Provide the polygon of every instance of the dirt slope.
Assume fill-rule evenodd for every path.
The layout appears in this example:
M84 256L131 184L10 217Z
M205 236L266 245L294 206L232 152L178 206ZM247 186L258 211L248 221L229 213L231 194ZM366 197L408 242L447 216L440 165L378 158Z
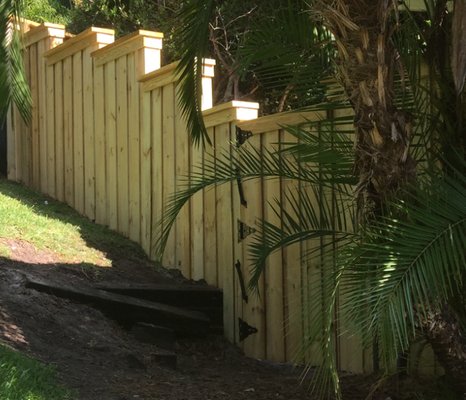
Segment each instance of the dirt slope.
M296 371L289 367L270 365L246 358L234 347L228 344L221 337L212 337L207 340L177 341L176 348L178 365L176 369L165 367L152 359L157 350L154 346L138 342L128 332L93 308L32 290L25 287L25 277L29 275L48 279L55 282L80 283L131 281L140 282L181 282L181 277L160 270L156 272L147 265L141 265L131 260L114 260L114 266L97 273L88 267L52 263L53 255L37 251L26 243L10 243L12 249L12 259L0 258L0 339L12 346L26 352L47 363L55 365L64 384L77 390L77 398L82 400L165 399L306 399L306 392L298 383Z

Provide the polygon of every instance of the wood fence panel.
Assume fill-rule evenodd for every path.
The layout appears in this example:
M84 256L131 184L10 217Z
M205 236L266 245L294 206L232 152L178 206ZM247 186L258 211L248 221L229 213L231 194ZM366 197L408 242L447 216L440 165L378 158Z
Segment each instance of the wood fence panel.
M65 173L64 178L65 190L64 194L66 203L73 207L74 205L74 158L73 135L73 78L72 57L67 57L63 62L63 81L64 79L63 88L64 114L63 131L64 144L65 166Z
M233 334L231 334L234 343L244 350L244 341L240 336L240 320L244 320L245 315L244 312L246 301L243 295L247 295L247 292L243 293L243 289L242 285L246 284L243 273L245 269L243 257L244 246L244 242L240 240L238 232L238 224L241 219L242 207L239 189L239 182L232 182L231 186L232 210L232 227L233 233L232 237L233 243L233 258L231 267L233 271L233 286L232 290L233 300L232 299L234 313L233 318ZM236 120L231 125L230 134L231 142L234 143L234 134L237 129ZM234 150L232 144L229 149L230 160L232 159ZM228 318L224 315L224 319Z
M216 199L217 189L215 185L204 190L203 217L204 257L203 263L204 267L204 278L210 285L218 286L217 257L217 236L216 238L217 226ZM210 160L216 153L216 132L214 127L209 127L207 132L212 142L212 147L205 152L205 157L209 157ZM212 156L206 155L211 154Z
M23 180L23 159L22 154L24 150L25 144L24 146L24 141L22 137L22 131L25 127L25 125L21 118L18 110L14 107L12 112L13 116L13 120L15 143L16 143L15 154L16 179L20 182L24 181Z
M128 153L128 116L127 79L127 58L126 55L116 59L116 88L117 110L116 118L117 138L117 168L118 190L118 231L128 237L129 223L129 199L128 188L129 184Z
M141 162L141 245L147 255L151 255L152 210L152 195L151 191L152 185L152 175L153 171L152 164L152 154L153 150L151 126L151 92L142 92L141 109L142 115L143 117L141 121L141 152L140 156Z
M249 290L248 286L252 276L251 265L249 258L248 249L254 235L248 235L243 241L242 267L243 269L244 281L248 291L248 302L243 304L243 318L246 323L257 329L257 333L251 335L244 340L244 351L255 358L264 359L266 355L265 287L265 271L258 280L257 291ZM263 180L261 179L256 181L246 180L242 182L245 198L247 202L247 207L241 206L241 221L249 227L254 228L259 219L263 219ZM261 151L262 139L261 135L254 135L245 143L241 146L255 148Z
M118 230L118 177L117 154L118 150L117 143L117 130L116 125L117 121L116 117L117 113L116 96L116 61L109 61L104 67L105 75L104 79L105 91L104 97L105 103L105 136L106 158L106 191L107 219L109 227L114 230Z
M46 68L47 92L46 107L47 111L46 126L47 159L47 194L51 197L55 197L55 133L54 110L55 106L54 101L54 65L47 65Z
M10 180L15 181L17 180L16 169L16 151L17 147L16 142L14 120L14 112L13 107L10 107L7 114L7 178Z
M285 358L288 362L303 363L304 360L302 352L303 334L302 279L301 253L302 254L301 244L297 243L287 247L283 251L284 306L285 346ZM281 198L284 209L293 217L298 218L290 203L290 195L298 193L300 189L300 183L287 179L282 179L282 185ZM282 141L286 143L297 143L296 138L284 130L281 134Z
M140 132L139 97L139 84L137 80L137 71L138 67L136 53L128 53L127 59L128 71L128 113L129 119L128 128L129 154L128 154L129 180L129 238L136 242L141 242L141 222L140 215L141 211L140 202Z
M80 214L84 214L85 210L84 179L84 133L83 118L84 120L83 77L82 52L80 51L72 55L73 61L73 108L74 112L73 117L73 138L74 158L73 162L74 178L74 184L76 189L74 193L74 207Z
M283 269L282 250L279 250L270 255L266 263L265 287L266 319L266 355L267 359L278 362L285 362L284 302L284 292ZM277 226L281 227L281 216L276 211L276 200L281 201L281 192L282 194L281 181L278 179L264 179L263 185L264 197L264 219L269 222ZM262 153L264 154L266 150L278 150L277 145L280 140L280 132L277 130L263 134L262 147L263 145Z
M139 82L142 77L151 72L160 68L160 55L162 46L161 39L164 35L160 35L160 42L157 48L149 48L145 47L137 51L136 60L136 72L138 80L137 89L139 93L140 113L140 172L140 221L141 237L140 242L147 255L151 254L153 222L152 217L152 175L153 171L152 164L152 135L151 126L152 122L151 109L151 92L147 92L143 90L143 84Z
M168 204L169 200L176 190L176 178L175 174L176 168L176 149L175 126L175 86L173 82L163 87L162 92L162 170L162 201L164 205ZM162 261L163 265L169 268L176 268L176 223L172 229L168 238L164 256Z
M21 129L20 130L19 135L21 139L22 146L21 159L22 182L26 185L31 186L32 184L32 141L31 122L25 123L19 115ZM26 78L29 83L31 81L30 64L30 49L28 48L24 49L25 57L24 55L25 66L24 64Z
M229 297L233 288L233 277L232 272L234 271L232 266L234 262L233 251L234 236L232 214L232 183L224 183L216 187L216 237L217 259L216 265L218 278L217 279L217 286L227 291L225 297ZM225 154L231 151L231 130L230 123L225 123L215 127L215 154L220 160L224 160ZM229 314L233 309L230 303L226 306L229 307Z
M236 296L235 287L234 251L236 236L234 229L233 196L234 185L230 182L219 185L216 190L216 204L217 224L216 237L218 256L217 266L218 270L218 285L223 291L224 320L224 331L227 339L234 344L235 340L235 318L236 320L235 301ZM220 159L224 159L223 154L227 154L231 152L231 123L226 123L215 127L216 143L216 154Z
M162 88L160 87L151 92L151 117L152 121L151 125L152 143L152 166L153 170L152 177L152 223L155 224L159 223L162 217L163 203L163 161L162 120ZM156 231L152 230L151 244L155 243ZM152 247L151 256L155 258L154 250ZM162 229L164 225L159 225L157 229Z
M107 197L106 178L107 166L105 112L105 66L98 66L94 68L94 93L95 117L94 121L95 143L95 156L96 162L95 169L95 217L96 223L108 225L107 204Z
M83 110L84 114L83 122L84 164L84 214L91 220L95 221L95 149L94 126L94 75L93 60L90 54L99 48L99 44L95 42L83 50Z
M47 165L47 147L46 114L46 90L47 86L46 75L46 64L44 56L45 51L51 48L50 45L51 39L46 38L38 41L38 51L37 55L38 71L38 106L39 132L39 146L40 150L39 159L40 189L43 193L47 193L48 184Z
M177 185L180 185L184 180L184 187L186 187L186 179L189 174L191 162L190 157L191 140L190 140L185 118L182 115L182 111L178 101L180 87L177 84L175 95L175 121L176 143L176 172ZM191 279L191 233L188 221L190 220L190 207L187 203L180 212L176 222L176 265L187 279Z
M39 114L38 110L39 102L39 88L38 65L38 43L34 43L29 46L29 61L30 89L32 101L32 116L30 125L31 135L31 185L36 190L40 190L40 149L39 126Z
M199 190L190 200L190 211L191 217L190 224L192 241L191 242L192 266L191 277L195 280L203 279L205 275L204 270L204 241L203 216L204 192ZM203 152L199 145L191 148L191 158L193 167L195 172L198 173L203 170Z
M54 114L55 118L55 165L56 185L55 196L58 201L65 201L64 192L64 169L65 171L64 161L63 114L63 62L59 60L54 66L54 77L55 81L54 86L54 104L55 110Z

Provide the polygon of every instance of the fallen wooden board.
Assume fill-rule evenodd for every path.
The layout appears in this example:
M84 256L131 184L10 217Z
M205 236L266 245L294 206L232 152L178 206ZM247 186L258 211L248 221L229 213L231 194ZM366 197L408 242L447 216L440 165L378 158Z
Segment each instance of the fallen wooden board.
M199 312L209 317L211 324L211 328L215 325L215 329L218 333L223 327L223 294L221 290L207 285L177 284L127 284L107 285L97 285L98 289L104 290L109 292L165 304Z
M196 307L215 308L217 307L222 309L223 305L223 295L221 290L207 285L175 284L121 284L117 285L97 285L98 289L143 299L181 307L187 307L192 308Z
M26 281L26 287L83 303L89 304L99 309L112 318L122 323L129 324L137 322L144 322L151 323L171 329L178 335L186 336L187 335L204 335L208 332L210 321L208 317L199 312L186 310L181 308L109 292L89 287L65 285L29 277Z

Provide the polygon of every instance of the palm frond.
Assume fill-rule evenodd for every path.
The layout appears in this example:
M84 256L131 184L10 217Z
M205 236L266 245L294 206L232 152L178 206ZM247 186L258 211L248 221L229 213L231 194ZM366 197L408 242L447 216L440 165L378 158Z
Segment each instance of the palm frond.
M23 60L21 51L23 47L21 40L20 23L22 4L22 0L3 0L0 4L0 92L0 120L5 118L12 100L17 107L22 117L25 121L29 121L31 117L32 100L25 74Z
M202 79L202 70L203 58L208 57L209 39L209 23L212 17L215 5L215 0L189 0L182 9L177 19L180 25L176 30L177 45L182 56L176 71L180 74L180 94L178 100L181 107L182 113L188 125L188 129L195 145L201 145L210 144L210 140L207 133L201 113Z
M272 149L261 150L251 147L237 147L232 145L230 151L225 150L216 157L209 153L205 154L204 163L194 168L192 173L178 182L178 190L164 207L164 214L157 228L159 234L154 244L156 254L159 259L162 254L170 231L181 209L195 193L209 187L237 180L239 173L242 180L260 179L285 178L322 186L331 189L336 184L342 184L342 189L347 191L346 195L352 192L350 187L354 182L351 166L346 158L336 151L332 153L327 152L327 169L309 168L312 163L316 165L322 161L321 154L316 150L325 151L325 141L320 143L310 140L307 145L303 144L298 154L293 148L288 154ZM300 129L293 128L285 128L293 135L316 134L302 126ZM307 165L306 169L302 167L303 162L300 158L304 153ZM333 142L328 142L326 146L333 146Z
M327 245L319 243L315 248L309 248L304 257L309 259L315 256L321 257L326 250L326 246L331 247L348 244L358 236L352 231L352 197L346 188L338 186L334 189L333 197L337 191L340 196L338 203L333 202L333 198L323 191L321 185L312 184L307 186L305 190L296 188L291 189L285 194L286 202L286 208L277 199L274 204L269 204L272 208L273 212L281 218L281 226L275 225L265 220L261 220L258 224L258 229L249 248L250 260L252 264L252 275L249 284L250 289L255 290L260 277L264 271L267 258L274 252L293 244L319 238L326 238L330 239Z
M322 101L325 94L325 86L320 82L324 77L329 76L333 67L334 49L330 33L319 22L311 20L307 12L309 7L308 3L301 1L291 3L284 2L286 6L278 9L274 13L254 21L251 28L238 52L239 63L238 68L241 72L252 71L262 86L267 90L277 90L288 97L295 96L299 98L301 103L308 104Z
M405 350L421 325L420 320L425 317L428 310L434 310L444 304L464 287L463 281L466 267L466 187L463 181L448 177L431 177L422 181L419 187L409 192L405 200L394 204L391 216L387 216L374 223L363 235L362 243L347 250L344 255L345 259L341 289L347 300L342 309L347 319L352 322L358 332L365 335L377 334L387 369L399 352Z

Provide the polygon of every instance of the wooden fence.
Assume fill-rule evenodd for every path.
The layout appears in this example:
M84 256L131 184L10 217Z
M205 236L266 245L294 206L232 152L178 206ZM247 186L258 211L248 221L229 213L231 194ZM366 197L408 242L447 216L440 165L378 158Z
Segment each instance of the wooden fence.
M153 257L153 243L157 235L153 225L162 218L164 205L176 189L176 181L203 163L206 153L192 146L177 100L179 88L175 64L160 66L163 34L157 32L139 31L115 41L113 30L91 28L75 36L67 34L63 26L51 24L32 24L25 36L24 60L33 98L33 119L27 127L15 109L10 112L7 123L8 137L8 176L70 205L82 214L127 236L140 244L149 256ZM296 245L273 254L268 261L267 269L260 282L261 297L249 294L247 301L242 293L238 270L242 273L246 282L250 276L247 249L251 237L239 238L239 226L253 226L263 217L280 224L267 200L275 198L285 200L284 192L292 184L284 180L244 181L243 194L248 204L242 203L235 183L224 184L198 193L183 209L169 238L163 262L164 266L181 270L185 278L204 279L210 284L222 288L224 295L224 328L226 337L243 348L248 356L280 362L319 362L311 352L300 354L311 320L305 309L310 297L309 282L317 265L302 262L306 244ZM209 153L231 151L238 127L253 133L244 146L254 146L261 151L287 137L281 126L326 118L318 113L280 114L257 119L259 104L235 101L212 107L212 80L215 62L205 59L203 70L203 97L204 121L214 144ZM371 355L364 352L356 339L338 336L339 369L355 372L369 372L372 368ZM240 341L240 326L244 321L258 332Z

